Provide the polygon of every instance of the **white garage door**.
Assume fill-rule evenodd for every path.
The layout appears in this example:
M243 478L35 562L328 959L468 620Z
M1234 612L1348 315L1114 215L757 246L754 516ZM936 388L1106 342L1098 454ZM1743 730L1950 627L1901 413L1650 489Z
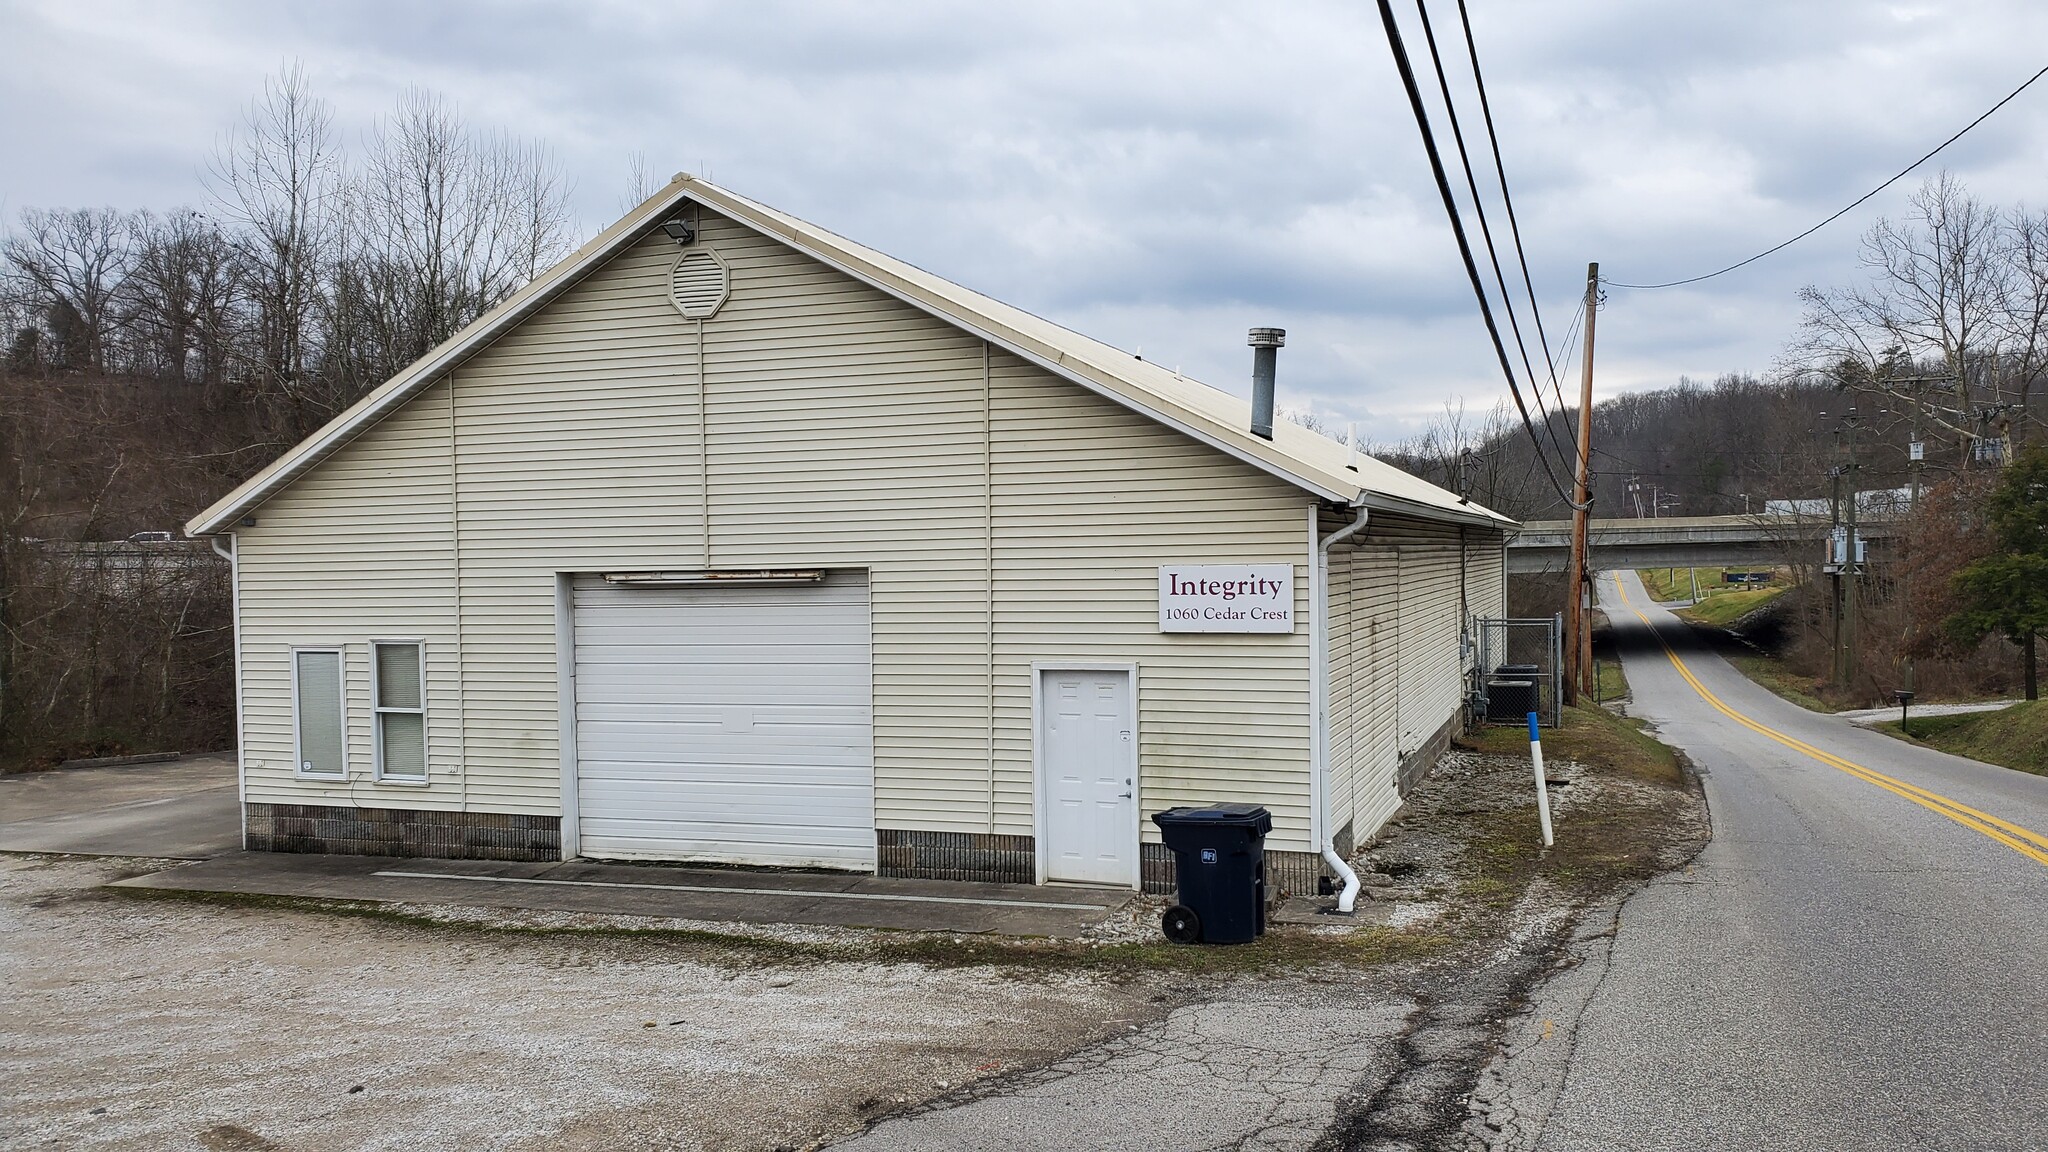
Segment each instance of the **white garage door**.
M862 573L833 573L820 584L698 586L612 584L599 577L577 578L574 603L579 852L588 857L689 859L772 865L872 869L875 863L868 587Z

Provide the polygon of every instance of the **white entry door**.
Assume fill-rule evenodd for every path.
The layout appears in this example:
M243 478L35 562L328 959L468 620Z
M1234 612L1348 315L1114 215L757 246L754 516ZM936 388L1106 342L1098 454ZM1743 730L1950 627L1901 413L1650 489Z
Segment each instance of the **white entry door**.
M1047 880L1133 886L1137 873L1135 725L1130 673L1121 670L1041 671L1038 738L1042 783L1044 854Z

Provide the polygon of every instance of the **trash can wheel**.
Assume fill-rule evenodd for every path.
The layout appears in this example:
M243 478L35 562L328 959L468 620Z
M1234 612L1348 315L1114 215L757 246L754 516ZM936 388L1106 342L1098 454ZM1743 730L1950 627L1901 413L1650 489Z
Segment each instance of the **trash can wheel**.
M1163 912L1161 920L1163 932L1170 941L1180 944L1193 944L1200 940L1201 933L1199 916L1191 909L1182 905L1174 905Z

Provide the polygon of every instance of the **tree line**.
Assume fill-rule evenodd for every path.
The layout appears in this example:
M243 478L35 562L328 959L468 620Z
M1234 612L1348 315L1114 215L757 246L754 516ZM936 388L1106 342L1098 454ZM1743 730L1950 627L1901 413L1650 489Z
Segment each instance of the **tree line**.
M203 200L176 208L28 207L0 235L0 764L148 748L230 747L233 721L230 597L222 565L203 544L159 539L213 499L511 294L569 248L568 181L544 144L469 125L447 99L411 88L360 138L345 140L332 112L296 66L267 81L205 163Z

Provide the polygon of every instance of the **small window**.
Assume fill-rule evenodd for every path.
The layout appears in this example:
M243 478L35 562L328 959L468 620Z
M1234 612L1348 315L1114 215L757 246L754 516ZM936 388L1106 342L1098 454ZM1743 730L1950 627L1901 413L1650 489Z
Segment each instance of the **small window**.
M373 702L378 779L419 780L427 777L422 646L414 642L375 642L371 645L374 670Z
M339 649L293 649L292 654L296 774L306 776L342 777L346 775L342 656Z

